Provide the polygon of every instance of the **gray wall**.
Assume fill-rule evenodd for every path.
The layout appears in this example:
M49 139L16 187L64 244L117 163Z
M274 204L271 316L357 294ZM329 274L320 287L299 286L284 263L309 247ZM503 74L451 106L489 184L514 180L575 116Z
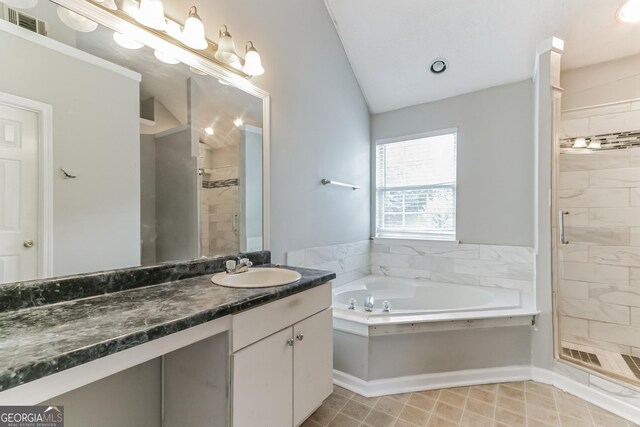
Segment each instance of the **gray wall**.
M42 403L44 405L64 405L65 427L157 427L162 425L161 359L157 358L61 395Z
M278 0L259 2L252 0L211 0L198 5L198 12L205 23L208 37L216 41L219 24L227 24L239 48L248 40L253 40L262 57L266 73L252 81L271 94L271 245L274 261L284 261L284 251L366 239L369 235L369 181L370 165L369 112L328 13L322 0ZM362 187L357 191L341 188L324 187L319 183L322 177L356 183ZM192 3L186 0L177 0L165 5L167 15L181 17Z
M156 260L156 164L155 139L153 135L141 135L140 137L141 199L141 261L142 265L150 265L155 264Z
M37 45L4 32L0 32L0 44L2 51L0 58L0 91L49 104L53 106L53 276L135 266L140 265L140 202L139 83L135 80ZM62 179L60 167L77 176L77 179ZM95 256L96 248L100 248L100 256Z
M458 127L458 162L457 231L458 239L465 243L533 246L533 86L531 80L516 83L492 88L469 94L374 115L371 120L372 141L409 135L449 128Z

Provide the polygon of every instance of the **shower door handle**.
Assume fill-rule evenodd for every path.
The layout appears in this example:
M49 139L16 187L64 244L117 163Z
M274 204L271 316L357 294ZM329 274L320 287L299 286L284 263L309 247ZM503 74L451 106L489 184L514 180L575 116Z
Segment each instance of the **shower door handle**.
M567 211L560 211L559 214L559 225L560 243L563 244L569 244L569 242L565 237L565 230L564 221L565 215L567 215L570 213Z

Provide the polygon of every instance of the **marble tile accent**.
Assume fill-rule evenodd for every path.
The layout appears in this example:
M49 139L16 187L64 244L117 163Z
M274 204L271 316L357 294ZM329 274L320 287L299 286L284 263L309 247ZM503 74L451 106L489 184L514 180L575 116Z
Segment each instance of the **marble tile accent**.
M623 168L615 169L595 170L589 172L589 188L619 188L640 187L640 168Z
M568 280L592 282L607 283L624 286L629 284L629 267L604 265L589 263L563 262L560 277Z
M617 324L593 321L589 323L589 335L595 339L631 346L637 345L640 341L640 329L632 326L626 326L619 323L621 322L616 322Z
M581 190L558 190L559 206L566 208L577 207L624 207L629 206L629 193L628 189L583 189Z
M567 298L563 298L558 302L559 313L564 316L595 321L607 322L618 325L629 325L630 309L626 306L603 303L598 301L590 300L580 300ZM602 337L595 337L591 335L589 336L598 339L602 339Z
M566 238L571 244L586 245L624 246L629 246L630 242L630 231L629 227L600 227L596 226L590 227L583 227L565 226L565 234ZM567 245L562 248L563 252L571 251L571 245Z
M286 252L287 265L318 269L332 271L336 274L336 278L333 282L333 286L338 286L365 276L371 274L371 240L364 241L310 248Z
M573 172L560 172L559 176L558 189L585 189L589 187L589 171L575 171Z

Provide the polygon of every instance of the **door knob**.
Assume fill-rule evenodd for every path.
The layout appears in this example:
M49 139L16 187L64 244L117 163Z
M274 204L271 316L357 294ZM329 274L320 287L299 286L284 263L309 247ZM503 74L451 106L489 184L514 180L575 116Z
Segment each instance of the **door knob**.
M34 245L34 241L32 240L26 240L23 242L23 246L26 248L32 248Z

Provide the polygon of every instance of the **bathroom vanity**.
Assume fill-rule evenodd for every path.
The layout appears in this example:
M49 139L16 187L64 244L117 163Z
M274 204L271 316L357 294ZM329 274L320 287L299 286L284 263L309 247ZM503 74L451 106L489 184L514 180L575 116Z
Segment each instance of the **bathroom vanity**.
M0 321L1 325L0 372L0 403L29 405L56 401L56 397L160 357L162 367L161 382L162 414L156 414L164 426L297 426L317 408L332 391L331 281L335 273L296 268L302 278L288 285L255 289L226 288L210 283L211 274L221 270L226 258L219 258L8 285L2 288ZM249 254L255 265L268 264L268 253ZM67 406L67 426L83 425L83 420L73 419L74 408ZM119 408L126 412L136 412L132 401L132 408Z

